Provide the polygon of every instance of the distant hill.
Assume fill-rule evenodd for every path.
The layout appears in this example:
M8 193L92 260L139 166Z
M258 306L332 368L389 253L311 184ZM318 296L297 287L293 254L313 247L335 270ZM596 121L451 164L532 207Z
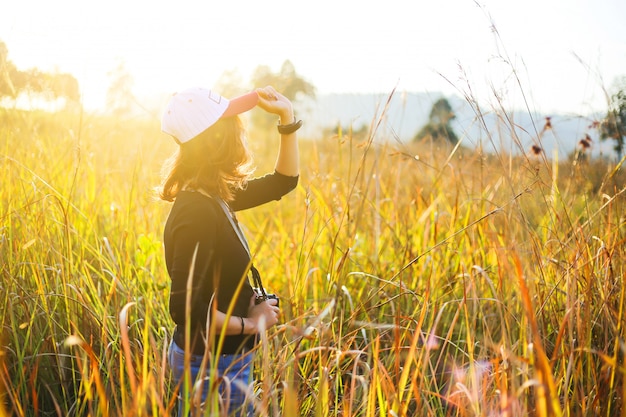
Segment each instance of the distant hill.
M577 147L580 140L588 134L592 139L592 154L613 156L612 144L608 142L599 143L597 131L590 127L593 120L598 120L602 115L529 114L523 111L515 111L505 114L497 114L493 108L483 107L481 118L477 116L468 102L461 98L453 96L447 97L457 117L452 123L455 131L466 147L482 146L484 150L491 153L502 150L511 153L528 152L533 144L537 144L541 146L548 157L552 157L558 148L559 159L565 157ZM313 138L321 137L323 129L352 126L355 130L364 125L369 126L375 121L382 120L375 139L382 141L397 138L404 142L410 142L422 126L427 123L432 104L444 95L423 93L396 93L391 99L385 112L385 106L389 99L389 95L381 94L332 94L320 95L316 99L298 103L297 112L306 122L303 127L303 136ZM552 128L547 130L538 138L546 123L549 116Z

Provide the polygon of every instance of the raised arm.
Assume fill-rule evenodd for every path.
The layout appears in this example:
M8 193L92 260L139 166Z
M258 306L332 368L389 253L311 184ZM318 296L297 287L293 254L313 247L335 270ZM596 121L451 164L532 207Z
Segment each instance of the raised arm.
M297 129L301 123L295 120L292 102L280 93L278 93L273 87L269 86L256 90L259 96L258 106L270 113L278 115L280 119L279 123L281 128L279 128L280 136L280 141L278 154L275 166L275 170L284 175L294 177L299 175L299 151L296 133Z

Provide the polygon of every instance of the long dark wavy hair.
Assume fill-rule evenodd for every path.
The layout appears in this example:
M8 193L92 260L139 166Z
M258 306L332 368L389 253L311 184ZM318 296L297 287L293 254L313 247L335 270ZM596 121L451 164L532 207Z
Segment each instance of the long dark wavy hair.
M234 190L243 188L253 171L252 158L245 143L245 132L241 119L237 116L222 119L189 141L180 145L178 150L166 162L163 168L163 180L159 193L160 198L167 201L174 201L181 190L185 188L202 191L218 196L227 201L232 200Z

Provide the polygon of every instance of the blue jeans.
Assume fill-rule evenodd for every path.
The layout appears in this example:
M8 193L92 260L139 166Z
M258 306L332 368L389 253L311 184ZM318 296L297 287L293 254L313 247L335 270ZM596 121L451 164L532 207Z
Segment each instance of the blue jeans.
M252 391L252 354L224 354L219 356L216 367L215 358L208 360L203 374L199 376L203 356L191 354L189 372L191 384L189 391L185 389L184 379L185 375L184 358L185 352L173 341L169 345L168 359L172 374L172 381L178 388L178 417L185 417L184 411L186 402L191 413L186 416L218 415L217 410L212 410L211 414L204 414L205 407L210 408L215 404L214 397L207 403L210 390L215 393L215 385L218 386L220 410L228 408L228 416L247 417L253 416ZM210 377L212 372L217 372L214 384L211 388ZM201 390L200 398L196 400L199 390Z

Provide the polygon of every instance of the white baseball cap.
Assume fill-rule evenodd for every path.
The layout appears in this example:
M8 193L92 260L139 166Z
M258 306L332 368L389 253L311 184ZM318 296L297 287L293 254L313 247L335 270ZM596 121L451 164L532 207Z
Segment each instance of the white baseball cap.
M258 94L254 91L248 93L230 100L223 97L214 91L205 88L195 87L174 94L168 103L162 116L161 125L162 131L174 137L180 143L187 142L210 127L220 119L236 115L247 111L255 107L258 102Z

